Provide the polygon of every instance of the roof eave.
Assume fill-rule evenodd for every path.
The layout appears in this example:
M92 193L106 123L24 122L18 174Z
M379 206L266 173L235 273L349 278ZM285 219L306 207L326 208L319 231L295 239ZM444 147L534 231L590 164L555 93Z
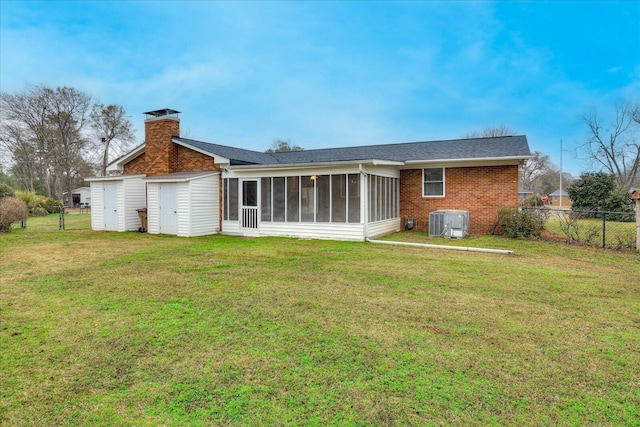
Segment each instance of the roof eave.
M298 169L309 169L321 167L334 166L357 165L361 164L381 166L383 165L390 166L400 166L404 165L404 162L394 161L379 159L366 159L364 160L330 161L320 162L281 163L277 164L245 165L230 166L227 168L231 170L248 171L271 170Z
M146 177L142 180L146 182L161 183L171 183L186 182L210 176L220 175L220 171L207 171L206 172L194 173L188 176L171 176L171 174L156 176Z
M520 161L529 159L533 157L532 155L525 156L521 155L522 156L512 156L490 157L466 158L455 159L447 158L440 159L420 160L409 160L405 162L408 165L412 164L427 163L460 162L460 163L467 162L509 161Z
M107 172L122 172L124 169L124 164L125 164L132 160L140 155L145 152L145 144L143 143L128 153L116 159L109 164L106 168Z
M134 174L132 175L117 175L109 176L89 177L84 179L84 181L88 182L107 181L117 181L126 179L139 178L143 178L147 176L144 174Z

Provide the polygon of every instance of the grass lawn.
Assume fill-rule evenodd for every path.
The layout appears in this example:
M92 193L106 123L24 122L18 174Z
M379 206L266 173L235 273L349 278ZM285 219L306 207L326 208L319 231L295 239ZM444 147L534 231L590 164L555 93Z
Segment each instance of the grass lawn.
M79 231L38 231L49 218L30 218L28 229L0 235L0 425L360 425L364 426L413 425L549 425L640 426L640 257L637 253L608 251L552 243L508 240L496 237L472 237L453 244L515 250L514 256L346 242L217 236L185 238L134 233ZM419 233L399 233L393 239L429 240ZM440 238L428 243L450 243Z

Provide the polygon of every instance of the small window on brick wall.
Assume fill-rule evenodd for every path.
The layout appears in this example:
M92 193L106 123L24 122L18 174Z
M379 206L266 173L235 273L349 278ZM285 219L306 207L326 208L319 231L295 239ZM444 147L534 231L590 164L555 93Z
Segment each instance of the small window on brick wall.
M445 177L444 168L424 168L423 171L423 197L442 197L446 194L444 192L445 186Z

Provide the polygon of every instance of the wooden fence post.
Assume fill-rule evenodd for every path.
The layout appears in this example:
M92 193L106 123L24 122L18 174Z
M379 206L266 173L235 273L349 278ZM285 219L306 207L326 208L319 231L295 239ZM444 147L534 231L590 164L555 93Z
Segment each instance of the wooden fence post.
M635 200L636 208L636 248L640 253L640 189L636 189L636 190L632 192L631 197Z

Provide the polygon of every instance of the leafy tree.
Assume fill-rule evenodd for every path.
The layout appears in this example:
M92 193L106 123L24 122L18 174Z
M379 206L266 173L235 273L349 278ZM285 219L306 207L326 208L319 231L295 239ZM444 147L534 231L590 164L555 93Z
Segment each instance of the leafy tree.
M579 179L574 182L566 189L572 202L572 210L608 211L613 212L633 212L634 205L627 189L617 186L615 178L612 174L608 174L603 172L588 172L582 174Z
M503 124L499 126L488 127L481 131L475 131L469 132L462 137L464 138L474 138L493 137L512 136L517 134L516 130L508 127Z
M118 105L104 105L99 103L94 105L90 115L91 125L96 139L99 143L102 153L101 172L102 176L106 176L106 169L112 154L118 155L126 152L134 138L133 126L123 107Z
M589 138L583 146L586 156L594 165L599 165L602 170L614 176L617 185L624 188L630 188L636 180L640 167L640 104L633 104L629 102L615 105L613 118L610 122L603 124L597 111L594 109L582 118L589 130Z
M272 143L269 149L264 152L269 153L290 152L295 151L302 151L305 149L288 140L276 139Z
M16 188L20 185L19 184L16 179L12 176L5 173L1 170L0 171L0 184L4 184L12 188Z
M0 183L0 199L6 197L14 197L15 193L13 189L8 185L3 183Z

